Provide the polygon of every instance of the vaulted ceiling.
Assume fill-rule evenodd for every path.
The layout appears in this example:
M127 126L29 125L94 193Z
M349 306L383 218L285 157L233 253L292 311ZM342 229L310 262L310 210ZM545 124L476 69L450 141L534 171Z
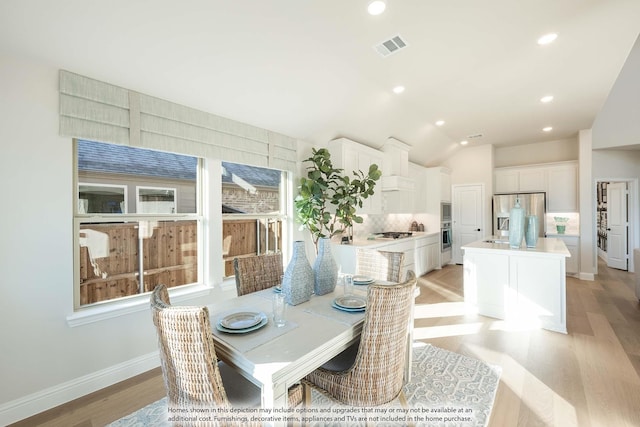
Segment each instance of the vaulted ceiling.
M0 4L0 55L16 55L281 133L320 145L336 137L347 137L377 149L391 136L412 146L409 159L423 165L435 165L457 150L466 149L458 143L468 139L467 147L479 144L514 145L572 138L581 129L590 128L617 77L640 30L640 0L388 0L385 12L374 17L366 12L368 0L121 0L97 1L3 0ZM373 46L398 35L406 42L406 47L383 58ZM547 33L557 33L556 41L540 46L536 40ZM553 94L553 102L541 103L541 97ZM400 84L406 89L399 95L391 90Z

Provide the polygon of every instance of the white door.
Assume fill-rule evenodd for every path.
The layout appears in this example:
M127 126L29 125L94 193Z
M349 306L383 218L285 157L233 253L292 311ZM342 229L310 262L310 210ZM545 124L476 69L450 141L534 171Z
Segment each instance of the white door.
M481 239L487 234L483 228L483 202L484 188L483 184L474 184L472 185L457 185L453 186L453 200L452 204L453 216L452 230L453 232L452 257L455 264L463 264L463 255L461 247L467 244Z
M627 263L628 258L627 231L628 224L627 217L627 186L626 182L612 182L607 187L607 265L610 267L624 270L628 270Z

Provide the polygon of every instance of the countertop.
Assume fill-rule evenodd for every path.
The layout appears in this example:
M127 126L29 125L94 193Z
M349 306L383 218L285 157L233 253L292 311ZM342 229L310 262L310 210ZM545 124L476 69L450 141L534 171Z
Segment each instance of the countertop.
M507 240L503 237L500 242L491 242L488 240L497 240L501 238L494 236L490 236L482 240L470 243L461 248L465 250L480 251L486 252L489 251L494 251L506 254L513 255L538 256L543 255L571 257L570 253L562 240L558 238L539 238L535 248L529 248L523 243L520 248L511 248Z
M395 243L406 242L410 242L420 238L426 237L439 236L441 231L435 231L433 232L411 232L413 233L411 237L401 238L397 239L389 238L377 238L372 240L360 238L354 238L353 242L349 245L344 246L365 247L372 247L390 244ZM337 245L341 244L339 240L333 240L332 243Z

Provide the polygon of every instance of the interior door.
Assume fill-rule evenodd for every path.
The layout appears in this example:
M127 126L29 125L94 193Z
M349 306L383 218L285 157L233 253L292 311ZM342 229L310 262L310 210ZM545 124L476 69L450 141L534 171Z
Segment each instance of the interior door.
M628 246L627 241L628 237L627 230L628 226L627 215L627 182L612 182L607 187L607 265L610 267L624 270L628 270Z
M453 201L452 206L453 210L452 227L453 235L452 254L453 262L457 264L463 264L463 255L461 247L469 243L482 239L486 233L483 227L483 200L484 188L482 184L474 184L472 185L457 185L453 187Z

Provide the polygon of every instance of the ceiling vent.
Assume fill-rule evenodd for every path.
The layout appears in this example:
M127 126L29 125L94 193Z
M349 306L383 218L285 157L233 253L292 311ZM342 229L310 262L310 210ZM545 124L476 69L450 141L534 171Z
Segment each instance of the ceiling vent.
M389 39L382 42L374 46L374 48L382 57L386 57L399 51L406 47L407 45L406 41L398 34Z

